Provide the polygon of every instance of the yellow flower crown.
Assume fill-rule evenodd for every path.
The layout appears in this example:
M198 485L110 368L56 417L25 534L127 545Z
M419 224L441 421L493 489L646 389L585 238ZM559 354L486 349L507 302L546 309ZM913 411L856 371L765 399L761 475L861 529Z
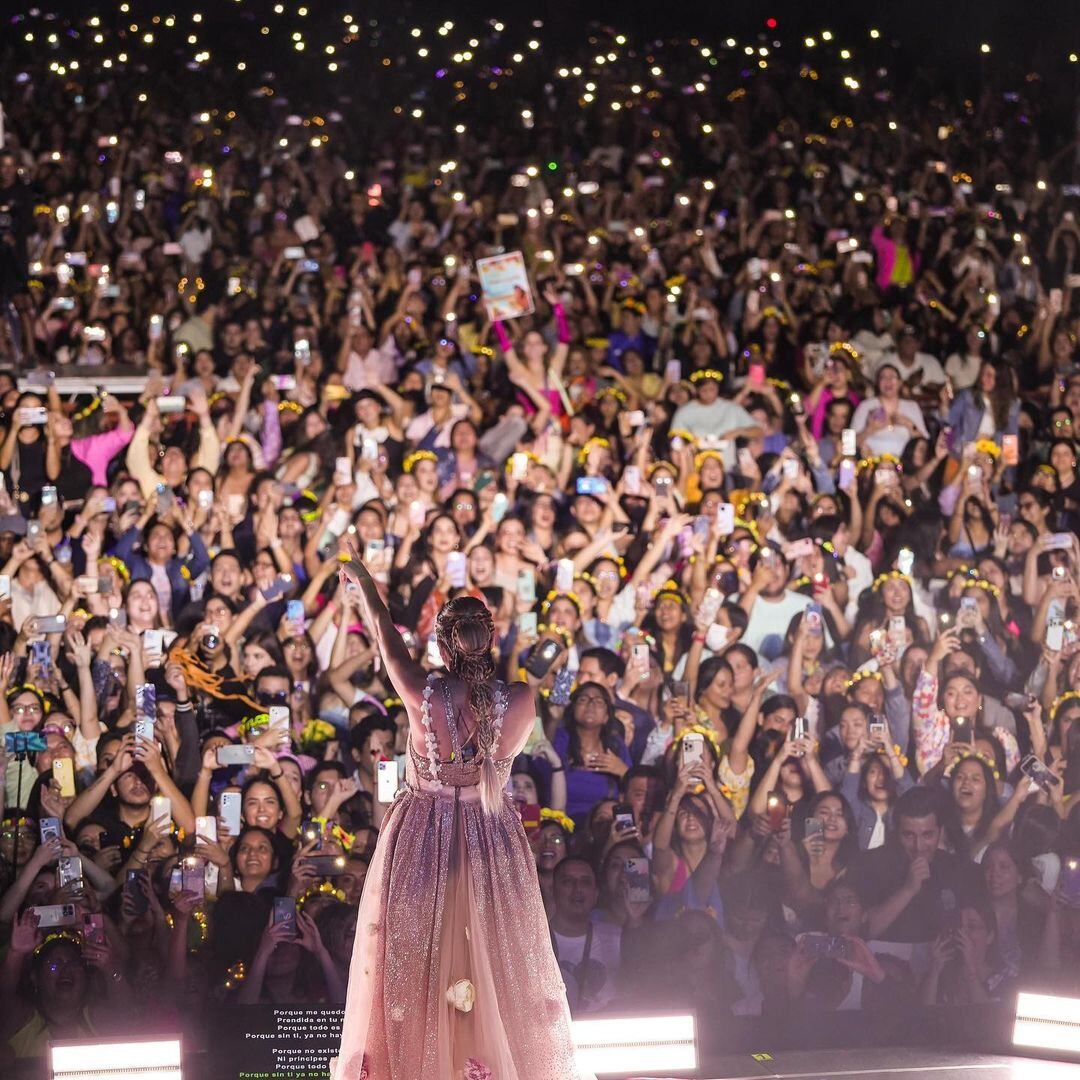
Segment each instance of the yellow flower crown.
M762 309L761 314L762 319L774 318L780 322L784 326L788 325L788 317L779 309L773 305L769 305Z
M829 348L829 352L830 356L834 356L838 353L843 352L847 354L853 362L858 362L860 358L858 350L848 341L832 343Z
M896 569L878 574L871 587L873 592L878 592L885 583L890 580L904 580L913 591L914 589L914 583L911 576Z
M857 472L859 473L885 465L891 465L895 467L898 472L902 472L902 466L898 457L888 453L877 456L870 456L860 459L857 464Z
M902 748L897 744L893 744L893 752L902 765L906 768L909 763L908 757L902 752ZM874 749L874 753L878 755L885 756L886 752L883 748L879 747Z
M567 599L575 606L580 614L581 608L581 603L580 599L574 592L570 591L554 590L548 592L542 602L540 611L541 615L546 616L553 602L560 597Z
M663 599L674 599L681 605L685 607L687 604L687 600L676 581L670 579L653 593L652 598L654 605Z
M277 407L279 412L289 411L300 415L303 411L303 406L296 402L289 400L283 400L279 402Z
M951 581L958 576L966 578L964 588L978 588L987 592L995 598L999 598L1001 594L1000 588L979 574L976 568L962 565L957 568L948 572L946 580Z
M744 518L737 513L734 519L734 529L743 529L750 532L753 538L753 544L752 553L756 551L760 548L760 534L757 522Z
M605 397L613 398L623 404L627 403L627 396L623 390L616 386L606 386L600 390L596 396L598 401Z
M851 678L845 681L844 686L845 692L852 689L861 682L867 679L874 679L882 682L883 677L880 671L860 670L853 672Z
M1080 692L1071 690L1058 696L1053 702L1050 709L1050 719L1052 723L1057 717L1057 713L1060 707L1072 700L1080 700Z
M746 523L744 527L751 528L750 523L747 518L746 512L750 505L754 503L764 506L769 506L769 501L768 496L762 492L755 492L751 491L743 494L734 502L735 513L736 519L740 519Z
M651 481L654 475L663 468L669 471L673 474L673 480L678 474L678 467L671 462L664 460L660 460L652 463L647 470L647 478Z
M576 827L574 821L566 814L560 810L544 807L540 811L540 820L553 822L558 825L571 836L574 832Z
M628 575L625 563L625 559L619 555L612 555L604 554L597 557L593 563L607 561L615 564L621 581L626 579Z
M976 454L986 454L995 461L1001 456L1002 450L993 440L983 438L976 441L974 449Z
M586 348L593 349L607 349L610 344L608 337L587 337L584 342Z
M956 768L964 761L973 758L977 759L989 768L995 780L1001 781L1000 773L992 759L987 756L984 752L977 750L965 750L959 752L957 757L954 761L944 772L945 777L951 777Z
M598 587L594 577L586 571L584 571L575 576L575 581L580 580L586 583L595 590Z
M48 715L51 707L51 703L42 690L32 683L25 683L13 687L8 690L5 695L6 699L10 702L14 697L23 692L31 692L37 698L42 709L43 715Z
M559 626L545 622L537 624L537 633L539 637L545 634L551 634L559 637L567 651L573 646L573 637L570 632Z
M713 380L719 383L724 382L724 375L720 370L712 368L707 368L694 371L690 375L690 380L693 385L706 380Z
M723 465L723 454L717 449L708 448L700 451L695 454L694 461L694 468L699 472L704 462L709 459L716 459Z
M437 463L437 455L431 451L427 450L417 450L407 456L404 461L403 466L404 473L411 473L418 463L425 460Z
M332 881L326 880L317 885L311 886L302 894L297 899L296 905L298 910L302 911L308 900L321 895L329 895L341 902L345 902L346 896L344 891L334 885Z
M590 453L595 449L606 449L610 450L611 445L609 440L600 436L594 436L586 441L577 456L577 461L579 465L585 464Z
M245 718L238 724L238 732L241 736L245 736L265 730L269 725L269 713L260 713Z
M80 948L83 946L83 936L80 932L64 929L47 934L43 940L33 951L34 958L39 956L44 949L52 943L56 941L66 941Z
M644 303L639 300L628 298L623 301L621 306L627 310L633 311L640 315L644 315L646 311L646 307Z
M130 582L130 571L126 564L116 556L108 555L99 560L104 562L111 566L122 579L125 585Z
M87 418L95 412L101 406L103 399L102 395L96 394L87 406L73 414L72 419L72 423L77 423Z

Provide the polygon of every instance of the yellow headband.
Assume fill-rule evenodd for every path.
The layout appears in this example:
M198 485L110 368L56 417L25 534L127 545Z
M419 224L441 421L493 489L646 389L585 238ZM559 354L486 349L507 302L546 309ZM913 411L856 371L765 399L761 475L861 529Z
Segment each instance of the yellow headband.
M883 677L880 671L870 671L855 671L849 680L845 681L844 687L846 692L852 689L859 683L867 679L874 679L882 682Z
M544 807L540 809L540 816L541 822L547 821L552 822L558 825L571 836L574 832L576 827L574 821L565 813L556 809Z
M978 760L989 768L995 780L1000 780L1001 776L993 761L984 753L978 750L961 750L951 765L944 772L945 777L951 777L959 765L966 760L973 758Z
M713 380L718 383L722 383L724 379L723 373L717 369L709 368L694 371L690 375L690 381L694 384L707 380Z
M425 450L417 450L406 457L403 466L404 473L411 473L417 464L422 461L430 461L437 464L437 455L431 451Z
M1051 705L1050 712L1050 719L1052 723L1057 717L1057 713L1060 707L1072 700L1080 700L1080 692L1071 690L1058 696Z
M695 470L699 471L706 460L714 459L723 464L723 457L720 451L711 448L699 451L694 458L694 464Z
M874 581L872 585L872 591L877 592L888 580L904 580L913 591L914 586L911 576L895 569L880 574Z
M610 450L611 445L608 439L598 436L594 436L586 441L586 442L578 453L577 460L579 465L585 464L590 453L595 449L606 449Z
M672 599L678 602L684 608L687 604L687 600L680 590L678 584L673 580L669 580L653 593L653 600L654 604L663 599Z
M857 467L857 471L861 473L868 469L872 469L882 465L890 465L895 467L897 471L901 471L901 464L899 459L891 454L886 453L879 456L870 456L859 460Z
M123 580L124 584L130 583L130 570L122 560L115 556L110 555L103 557L101 561L108 563Z

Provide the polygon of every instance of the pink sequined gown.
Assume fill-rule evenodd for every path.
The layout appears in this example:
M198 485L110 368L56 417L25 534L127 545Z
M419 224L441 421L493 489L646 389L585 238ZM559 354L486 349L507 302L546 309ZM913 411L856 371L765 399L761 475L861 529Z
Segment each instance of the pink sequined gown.
M439 763L440 790L427 759L410 746L405 785L386 814L360 902L341 1049L333 1075L338 1080L593 1080L576 1069L564 985L551 946L533 858L517 811L507 796L496 815L485 813L479 800L479 762L462 760L455 725L448 724L440 681L435 683L431 704L432 726L449 731L455 761ZM447 1001L447 990L467 980L476 991L472 1011L462 1012ZM496 684L496 746L509 695L505 684ZM508 779L514 752L495 763L503 786Z

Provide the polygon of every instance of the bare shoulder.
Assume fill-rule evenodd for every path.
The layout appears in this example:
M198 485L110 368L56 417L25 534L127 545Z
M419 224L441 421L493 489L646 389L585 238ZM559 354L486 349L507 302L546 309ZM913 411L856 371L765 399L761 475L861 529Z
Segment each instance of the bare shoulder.
M526 683L522 682L507 683L509 709L525 708L530 711L530 715L535 710L533 689Z
M509 726L524 724L531 725L536 712L535 698L532 689L524 682L507 683L508 698L504 723Z
M500 740L500 752L506 756L512 756L520 751L533 727L536 714L535 699L531 688L522 682L507 684L508 700L502 727L502 736Z

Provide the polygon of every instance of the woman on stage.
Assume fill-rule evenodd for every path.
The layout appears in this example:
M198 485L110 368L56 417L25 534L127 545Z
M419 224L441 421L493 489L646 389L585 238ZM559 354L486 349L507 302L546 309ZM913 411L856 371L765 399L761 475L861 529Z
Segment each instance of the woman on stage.
M523 683L510 686L494 680L492 617L480 599L462 596L448 602L436 618L436 635L446 674L427 674L410 656L369 573L354 550L341 572L347 587L358 590L365 619L409 716L410 734L405 783L385 816L360 903L340 1054L332 1075L340 1080L587 1080L576 1068L564 985L552 950L533 859L517 811L505 791L513 759L521 751L533 727L535 707L530 690Z

